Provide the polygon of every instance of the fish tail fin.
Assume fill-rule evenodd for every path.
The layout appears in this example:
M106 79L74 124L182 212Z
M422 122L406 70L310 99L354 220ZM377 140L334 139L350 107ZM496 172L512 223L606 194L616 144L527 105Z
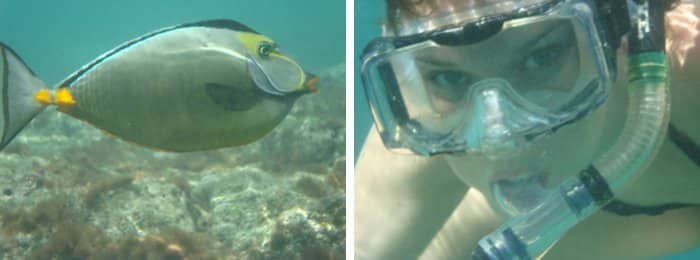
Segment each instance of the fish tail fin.
M0 149L1 151L28 123L51 102L51 94L48 90L48 86L35 75L34 73L10 47L0 42ZM48 104L45 100L48 93Z

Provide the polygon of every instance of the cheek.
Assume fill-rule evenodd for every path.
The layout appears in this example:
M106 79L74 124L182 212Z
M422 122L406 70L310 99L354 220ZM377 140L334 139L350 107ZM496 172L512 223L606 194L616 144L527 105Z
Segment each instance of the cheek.
M429 96L432 108L436 111L435 112L443 114L453 112L458 106L461 100L463 99L464 93L459 92L467 88L466 86L463 86L461 90L456 87L439 87L426 81L422 83L425 85L426 92ZM424 78L428 78L425 75Z
M493 189L495 183L504 179L516 184L520 180L537 179L544 188L555 188L565 179L574 175L583 169L600 155L604 140L603 134L608 108L603 107L597 111L576 123L563 127L553 134L537 141L523 150L519 155L509 158L490 160L474 156L446 156L445 158L448 164L457 176L469 186L480 191L494 206L500 205L496 200L496 196Z
M565 60L560 68L556 68L559 70L554 79L555 86L556 89L567 90L574 88L573 84L575 84L580 73L579 70L579 62L578 55L575 54L573 50L568 52L567 52Z
M700 87L697 86L700 81L700 66L689 66L672 74L671 87L671 121L674 125L687 134L696 141L700 141L700 121L697 114L700 112ZM688 65L695 65L689 62Z

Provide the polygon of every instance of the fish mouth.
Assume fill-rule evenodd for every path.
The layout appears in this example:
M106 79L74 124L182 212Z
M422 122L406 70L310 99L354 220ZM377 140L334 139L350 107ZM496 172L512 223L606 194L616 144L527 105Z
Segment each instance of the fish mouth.
M320 81L320 78L317 76L313 74L306 72L306 79L304 83L304 86L307 93L313 92L317 92L318 90L318 88L313 84L315 84Z

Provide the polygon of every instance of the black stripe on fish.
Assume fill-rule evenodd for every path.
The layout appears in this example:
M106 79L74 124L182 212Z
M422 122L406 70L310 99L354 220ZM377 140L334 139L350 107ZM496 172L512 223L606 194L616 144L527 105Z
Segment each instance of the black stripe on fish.
M217 28L228 29L241 32L248 32L250 33L261 34L249 27L243 24L233 20L223 19L217 19L215 20L209 20L184 24L177 26L177 28L194 27L200 27Z
M0 57L2 57L2 65L3 65L1 89L0 89L3 107L1 108L3 113L3 127L2 136L0 136L0 147L3 147L5 145L3 140L10 140L5 138L9 129L9 124L8 93L8 87L9 83L8 78L8 64L6 52L9 48L3 44L0 50Z
M222 108L229 111L243 111L248 110L260 101L260 95L253 89L245 88L215 83L206 83L205 88L207 94L214 102Z
M36 75L23 59L11 48L7 45L2 42L0 42L0 47L8 51L22 63L33 76L37 76ZM4 54L3 56L5 56Z
M66 79L59 84L59 87L70 87L79 78L85 73L97 66L110 57L117 54L121 51L155 36L178 29L194 27L216 28L225 29L242 32L248 32L258 34L258 32L243 24L233 20L221 19L217 19L213 20L209 20L182 24L164 28L152 32L122 44L102 55L72 74Z

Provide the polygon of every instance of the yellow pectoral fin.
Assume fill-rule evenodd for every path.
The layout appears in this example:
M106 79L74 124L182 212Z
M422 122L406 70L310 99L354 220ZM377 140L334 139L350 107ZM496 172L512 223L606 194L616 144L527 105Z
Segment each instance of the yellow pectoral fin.
M58 107L59 112L60 111L65 111L73 105L75 104L75 101L73 97L68 88L60 88L56 91L55 96L55 103Z

